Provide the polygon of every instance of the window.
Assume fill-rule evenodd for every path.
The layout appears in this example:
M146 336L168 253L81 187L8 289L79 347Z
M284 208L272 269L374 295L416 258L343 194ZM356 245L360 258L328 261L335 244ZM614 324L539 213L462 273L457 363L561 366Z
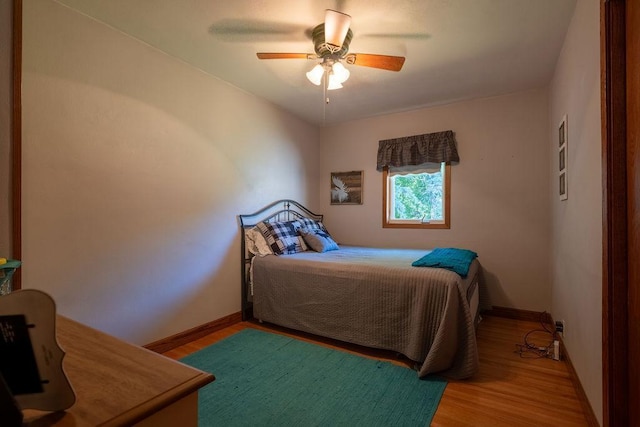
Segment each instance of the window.
M450 228L450 196L451 168L450 164L444 162L434 164L396 168L384 167L383 172L383 228L431 228L446 229Z

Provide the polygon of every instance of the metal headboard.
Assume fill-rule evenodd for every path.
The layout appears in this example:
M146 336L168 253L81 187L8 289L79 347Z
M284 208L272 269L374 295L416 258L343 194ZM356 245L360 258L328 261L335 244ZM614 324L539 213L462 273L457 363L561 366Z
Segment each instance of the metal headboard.
M301 218L307 218L319 221L323 221L323 215L315 213L296 201L288 199L282 199L272 203L251 214L244 214L238 215L241 231L241 275L242 321L252 318L252 303L249 299L249 270L253 254L249 253L246 247L245 238L245 231L252 228L261 222L269 222L292 221Z

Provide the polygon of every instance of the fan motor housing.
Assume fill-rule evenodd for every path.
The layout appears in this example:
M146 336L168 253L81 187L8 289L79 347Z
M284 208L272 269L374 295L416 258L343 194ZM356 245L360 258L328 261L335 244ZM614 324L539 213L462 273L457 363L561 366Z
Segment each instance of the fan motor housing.
M353 36L353 32L349 29L341 47L339 47L326 43L325 38L325 30L324 23L315 26L312 32L312 38L314 45L314 49L317 55L322 58L329 56L336 56L340 58L344 57L347 54L349 46Z

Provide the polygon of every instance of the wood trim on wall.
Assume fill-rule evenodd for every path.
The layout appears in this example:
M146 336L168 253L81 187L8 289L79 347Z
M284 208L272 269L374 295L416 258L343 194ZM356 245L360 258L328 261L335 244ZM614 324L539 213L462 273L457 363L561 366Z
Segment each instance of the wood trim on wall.
M628 274L626 138L627 115L626 106L626 13L625 0L601 0L601 86L603 217L603 271L602 302L603 328L602 333L603 345L602 352L603 374L603 426L630 426L629 410L628 343Z
M562 359L566 362L570 377L576 391L577 398L579 400L589 427L600 427L600 425L586 393L584 389L566 348L563 341L562 337L558 337L560 344L560 354ZM552 318L552 324L556 324L555 323Z
M552 326L553 324L551 317L548 312L543 312L524 310L512 308L496 306L492 306L492 309L483 311L481 315L485 315L520 320L538 322L543 322Z
M574 367L561 337L559 337L560 345L560 352L562 359L566 362L569 375L575 389L589 427L599 427L599 423L580 380ZM543 322L549 325L556 325L550 313L495 306L490 310L483 311L483 315L507 318L517 320L539 322Z
M22 213L21 209L22 191L22 117L21 109L22 63L22 0L13 0L12 69L12 77L13 81L12 90L11 145L11 209L11 213L12 259L22 259ZM21 289L21 268L15 271L12 280L12 290Z
M189 343L219 330L221 330L242 321L242 312L238 312L213 321L171 336L145 345L143 347L160 354L164 353L175 348Z

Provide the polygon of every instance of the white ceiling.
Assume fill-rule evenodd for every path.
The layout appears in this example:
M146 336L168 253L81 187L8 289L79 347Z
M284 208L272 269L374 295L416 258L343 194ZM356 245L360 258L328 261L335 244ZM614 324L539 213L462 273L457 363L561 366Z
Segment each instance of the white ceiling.
M550 81L576 1L569 0L239 0L56 0L61 3L92 17L240 88L270 101L311 123L322 126L350 120L466 99L491 96L542 87ZM351 76L342 89L329 92L331 102L325 106L321 87L312 85L304 75L315 64L308 60L258 60L255 52L281 52L314 53L309 30L323 21L326 8L342 11L352 16L351 28L354 35L348 52L406 56L406 61L400 73L349 65Z

